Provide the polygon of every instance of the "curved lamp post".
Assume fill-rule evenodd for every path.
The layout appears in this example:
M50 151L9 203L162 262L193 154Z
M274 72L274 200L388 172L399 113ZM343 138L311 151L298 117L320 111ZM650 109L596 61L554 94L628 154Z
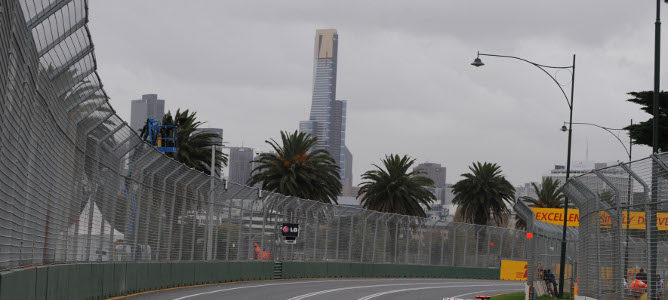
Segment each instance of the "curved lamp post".
M557 86L564 97L569 108L569 125L567 129L568 133L567 162L566 167L566 180L568 180L570 176L571 155L572 133L573 102L574 94L575 64L575 53L573 56L573 63L569 66L554 66L539 64L520 57L477 52L477 56L471 64L472 66L481 67L485 65L480 58L481 56L507 58L518 60L528 63L536 67L548 75ZM564 275L565 268L566 248L567 222L568 218L564 217L561 247L559 283L559 296L563 295ZM547 69L568 69L571 73L571 83L570 98L556 79ZM568 197L565 198L564 212L564 216L568 216Z
M612 131L626 131L622 128L611 128L591 123L571 123L574 125L585 125L597 127L606 131L612 135L621 144L625 151L628 156L629 168L632 161L632 148L633 142L629 135L629 142L628 149L624 142ZM626 274L628 267L628 253L629 237L628 232L630 224L630 214L632 202L631 185L631 175L629 174L628 182L627 207L627 221L626 242L625 246L624 269ZM561 127L561 131L567 131L566 122L563 123L565 124ZM633 121L631 119L630 125L633 125Z

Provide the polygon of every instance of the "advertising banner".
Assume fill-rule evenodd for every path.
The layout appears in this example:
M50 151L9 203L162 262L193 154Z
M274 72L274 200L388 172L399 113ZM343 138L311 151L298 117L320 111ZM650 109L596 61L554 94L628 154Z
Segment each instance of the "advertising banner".
M502 280L527 281L527 261L503 260L501 262L500 279Z
M560 226L563 225L564 219L563 208L543 208L531 207L531 208L535 215L536 220ZM623 222L622 223L624 228L643 230L645 229L645 213L641 211L621 211ZM579 209L568 209L568 221L567 223L569 227L579 227ZM608 212L604 211L599 211L599 220L601 228L610 228L612 223L612 218ZM659 212L657 215L657 226L659 230L668 230L668 213L663 213Z

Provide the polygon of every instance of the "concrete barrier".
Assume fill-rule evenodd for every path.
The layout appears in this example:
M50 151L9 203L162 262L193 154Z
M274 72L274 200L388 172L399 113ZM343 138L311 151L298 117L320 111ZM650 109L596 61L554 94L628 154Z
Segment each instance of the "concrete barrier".
M191 285L253 280L267 280L273 277L273 262L217 262L119 262L68 264L37 267L0 272L0 300L20 299L31 300L78 299L101 299L152 290ZM409 277L499 279L500 269L413 265L375 264L329 262L283 262L283 278L361 277L384 278Z

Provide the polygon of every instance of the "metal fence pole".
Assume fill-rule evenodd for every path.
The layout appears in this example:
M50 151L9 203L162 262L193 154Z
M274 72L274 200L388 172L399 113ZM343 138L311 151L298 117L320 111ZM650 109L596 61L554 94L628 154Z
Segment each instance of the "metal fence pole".
M408 216L406 216L407 220L406 227L406 232L405 236L406 240L406 245L405 249L404 262L406 264L408 264L409 248L410 239L408 238L412 238L408 236L410 232L411 235L412 233L412 231L410 227L410 217Z
M166 196L167 186L167 182L168 178L175 174L176 172L180 170L182 165L178 164L170 173L163 178L163 190L160 202L160 208L158 212L159 215L158 228L156 247L156 253L155 258L160 261L161 240L163 228L162 224L163 220L161 215L164 210L164 199ZM177 181L181 178L183 174L177 177L174 182L172 194L174 195L173 200L175 197L175 192ZM173 201L172 206L173 208Z
M167 254L168 260L182 260L180 251L178 259L172 259L172 252L173 240L174 230L173 225L178 220L176 216L172 215L172 219L170 225ZM183 219L187 198L187 189L197 177L198 176L193 176L190 180L185 183L183 190L183 200L181 214L178 216L181 218L181 222L184 222ZM178 198L175 194L174 202L176 202ZM191 173L190 170L184 173Z

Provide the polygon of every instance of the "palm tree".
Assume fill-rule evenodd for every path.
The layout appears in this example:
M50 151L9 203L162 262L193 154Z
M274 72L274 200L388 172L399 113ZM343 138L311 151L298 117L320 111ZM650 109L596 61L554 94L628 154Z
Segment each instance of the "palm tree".
M170 110L163 116L162 125L176 125L177 151L172 153L165 153L165 154L186 165L206 173L210 173L211 157L211 147L215 145L220 146L216 139L222 138L215 133L196 131L204 123L196 120L196 112L191 112L187 109L182 112L179 108L173 117ZM222 153L221 149L216 148L215 155L215 172L218 176L223 165L226 166L228 160L226 154Z
M476 162L469 168L471 173L461 174L465 178L453 185L453 192L455 195L453 202L461 207L462 214L466 222L476 224L487 225L491 218L494 223L498 225L503 224L510 212L508 205L513 201L515 189L506 179L502 174L501 168L497 164L485 162L485 163Z
M337 203L337 197L340 193L342 188L339 172L340 168L326 150L318 149L314 151L313 147L317 144L317 139L305 133L296 131L292 133L281 131L281 145L273 139L264 141L274 149L274 153L263 153L253 162L257 163L247 184L252 185L260 184L262 189L290 196L319 201L326 203Z
M563 204L562 204L565 197L561 189L559 180L548 177L543 177L541 182L540 189L534 182L532 185L537 196L537 199L529 196L524 196L519 199L523 200L532 204L530 206L542 208L561 208Z
M427 217L423 207L430 208L429 204L436 200L434 194L425 187L433 187L434 183L431 179L423 175L422 171L408 171L416 160L405 155L401 157L398 155L389 154L382 160L384 169L374 164L375 170L366 171L361 178L366 181L360 185L358 196L363 207L369 209L384 212L423 217Z

